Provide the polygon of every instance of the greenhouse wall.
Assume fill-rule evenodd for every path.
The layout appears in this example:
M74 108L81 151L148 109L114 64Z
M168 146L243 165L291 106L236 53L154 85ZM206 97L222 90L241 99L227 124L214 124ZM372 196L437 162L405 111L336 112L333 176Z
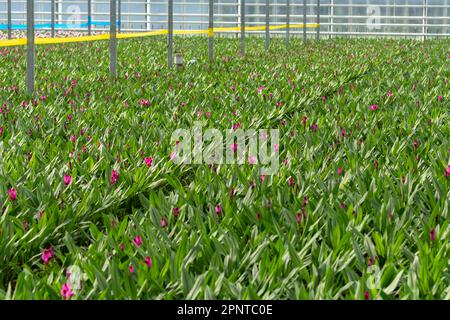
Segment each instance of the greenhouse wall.
M320 0L320 33L322 37L349 36L379 36L410 37L448 37L450 33L450 20L449 16L450 0ZM120 31L127 32L163 29L167 28L167 1L155 0L118 0L120 7ZM208 0L174 0L174 29L199 30L208 28ZM88 1L66 0L55 0L55 21L61 29L88 30L82 25L88 22ZM216 27L235 27L240 25L241 0L215 0L214 21ZM101 0L92 0L92 30L103 31L108 30L109 16L109 1ZM265 0L247 0L245 4L246 12L246 25L251 26L261 26L265 24ZM12 21L13 29L24 29L26 22L26 0L12 0ZM51 0L35 1L35 21L45 29L51 21ZM270 0L270 25L286 24L286 1ZM304 0L290 0L290 24L303 23ZM306 0L307 23L317 23L317 0ZM0 29L5 30L7 26L7 0L0 0ZM304 32L299 28L292 28L291 34L300 35ZM317 32L313 29L308 29L307 34L312 37ZM276 34L284 34L283 30L270 32Z

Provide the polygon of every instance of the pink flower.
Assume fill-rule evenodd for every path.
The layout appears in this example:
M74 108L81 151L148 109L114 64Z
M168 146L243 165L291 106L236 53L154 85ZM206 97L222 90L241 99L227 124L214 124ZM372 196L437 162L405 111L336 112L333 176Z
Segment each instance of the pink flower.
M430 239L431 241L435 241L436 237L436 233L435 229L431 229L429 233Z
M305 125L306 125L307 119L306 115L305 117L304 115L302 118L302 124Z
M312 132L313 131L314 132L318 130L318 126L315 122L310 128Z
M370 295L368 291L365 291L364 294L364 298L365 300L369 300L370 299Z
M378 105L376 104L372 105L368 108L373 111L379 110L378 109Z
M142 239L138 234L134 239L133 241L136 246L139 247L142 245Z
M343 169L340 167L338 167L337 172L339 176L341 176L343 172Z
M147 266L149 268L153 267L152 266L152 260L150 256L146 256L144 260L144 262Z
M256 162L256 157L254 156L249 156L248 161L250 164L255 164Z
M139 102L142 107L149 107L150 105L150 101L146 99L141 99L140 102Z
M438 96L438 101L441 102L442 102L443 98L443 96L441 95Z
M71 135L70 139L74 144L76 140L76 136L75 135Z
M175 217L179 217L178 216L180 212L180 209L177 207L176 206L173 210L173 213Z
M215 212L218 216L219 215L222 213L222 208L220 204L217 204L215 207Z
M291 188L292 184L293 186L294 180L291 175L288 179L288 184Z
M236 86L234 85L232 85L231 90L234 91L236 90Z
M146 165L149 167L151 166L153 161L152 157L146 157L144 160Z
M276 104L277 107L280 107L281 106L281 102L279 101L277 101Z
M237 150L237 145L238 144L234 143L232 144L231 145L231 150L235 153Z
M114 170L113 169L110 177L110 182L112 185L116 184L117 181L119 177L119 175L118 171Z
M186 102L184 101L182 101L182 107L185 107L186 106Z
M172 152L170 155L170 160L173 160L176 156L176 152Z
M298 212L296 214L296 220L299 225L301 222L301 214L302 213Z
M167 226L167 221L165 217L162 217L161 223L161 227L163 228Z
M41 255L41 260L42 260L44 264L48 264L51 259L52 259L54 255L54 251L52 247L46 249L44 249Z
M12 188L10 188L7 192L9 197L11 201L15 201L17 198L17 193L16 189Z
M450 176L450 165L448 165L446 170L445 171L445 177L446 177Z
M64 184L67 186L71 183L72 179L73 178L69 175L64 175L63 181L64 179Z
M129 267L129 271L130 273L134 273L135 270L133 265L130 265Z
M233 124L233 129L236 130L240 128L241 126L241 124L239 123L235 124Z
M3 134L4 129L2 128L4 127L0 126L0 135Z
M373 264L373 262L372 258L369 258L368 261L368 265L370 268Z
M279 144L274 144L274 151L277 152L279 151Z
M258 89L258 93L261 94L262 94L263 90L264 90L264 86L260 86Z
M74 294L72 290L72 288L70 284L68 284L64 283L61 290L61 295L64 300L66 300L72 298Z
M262 175L260 176L261 182L264 182L265 178L265 175Z
M388 97L392 97L393 95L393 94L391 90L389 90L388 95L387 93Z

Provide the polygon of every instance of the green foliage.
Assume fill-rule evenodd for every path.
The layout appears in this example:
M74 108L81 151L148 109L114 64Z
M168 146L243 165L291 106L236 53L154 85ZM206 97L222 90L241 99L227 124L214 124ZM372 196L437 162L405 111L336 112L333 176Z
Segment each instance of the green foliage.
M448 41L340 39L305 44L294 38L288 51L282 39L272 39L270 52L264 52L264 39L248 38L246 58L239 57L239 42L229 38L215 39L216 60L211 66L207 60L207 41L200 37L179 37L175 42L188 60L197 59L198 63L169 71L166 66L166 38L119 41L119 76L117 80L108 79L108 42L37 47L36 95L30 98L24 93L25 48L9 48L0 50L0 127L0 253L0 299L61 299L61 285L69 282L77 299L363 299L366 291L372 299L450 299L450 264L449 225L450 178L444 175L450 160ZM254 129L280 128L280 170L261 181L256 167L248 165L174 165L170 160L172 131L191 127L196 120L225 132L235 124ZM46 264L42 258L44 249L53 248L55 254ZM10 200L7 191L11 188L17 189L17 200ZM120 174L116 184L109 182L114 169ZM68 186L63 181L65 173L73 178ZM145 165L145 156L154 158L151 166ZM133 243L136 236L142 237L142 246ZM224 210L218 215L214 209L219 203ZM142 106L141 99L148 99L150 106ZM150 256L151 268L144 262Z

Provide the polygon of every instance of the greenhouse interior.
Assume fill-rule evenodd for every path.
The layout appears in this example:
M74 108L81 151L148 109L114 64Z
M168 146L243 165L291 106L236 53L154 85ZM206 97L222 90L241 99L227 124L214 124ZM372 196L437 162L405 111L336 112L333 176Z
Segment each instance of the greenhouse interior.
M251 314L267 320L286 311L297 312L302 300L450 300L450 0L0 0L0 300L174 300L174 305L152 304L179 320L188 315L218 318L221 300L235 303L225 313L237 317ZM240 309L248 300L260 307ZM203 300L196 310L192 300ZM326 311L317 304L314 313Z

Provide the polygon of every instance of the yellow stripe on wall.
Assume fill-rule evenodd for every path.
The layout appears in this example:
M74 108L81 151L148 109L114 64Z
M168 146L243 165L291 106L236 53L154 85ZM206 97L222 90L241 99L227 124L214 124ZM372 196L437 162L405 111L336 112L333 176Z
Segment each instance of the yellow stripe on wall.
M50 38L35 38L35 45L50 44L70 43L81 42L86 42L104 40L108 40L111 36L108 34L103 34L99 35L74 37ZM197 35L202 34L207 35L212 38L215 32L233 32L240 31L241 27L225 27L223 28L209 28L206 30L174 30L174 34L179 35ZM115 36L119 39L125 39L145 37L151 36L168 35L168 29L161 29L163 30L158 30L146 32L126 33L120 33ZM27 45L27 38L20 38L21 39L0 40L0 47L18 46ZM316 28L320 27L320 24L311 23L307 24L290 24L289 28ZM245 27L245 31L260 31L265 30L266 26L252 26L248 27ZM288 27L285 23L284 25L269 26L269 30L284 29Z

